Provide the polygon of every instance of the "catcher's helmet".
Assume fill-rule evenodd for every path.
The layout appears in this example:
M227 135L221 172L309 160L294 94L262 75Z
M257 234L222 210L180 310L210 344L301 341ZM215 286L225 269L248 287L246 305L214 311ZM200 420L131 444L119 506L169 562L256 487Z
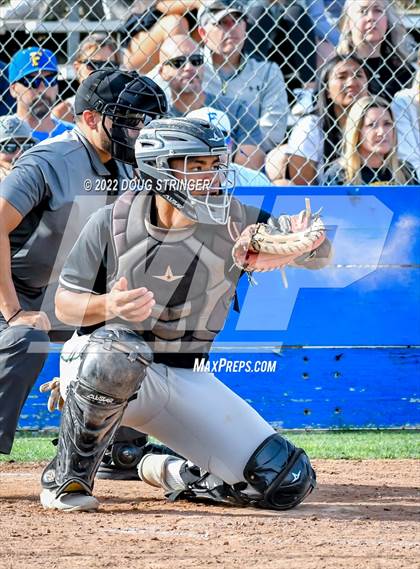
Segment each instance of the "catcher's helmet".
M152 80L133 71L129 72L109 67L95 71L86 78L77 90L75 100L75 114L78 115L88 109L97 111L103 115L102 123L105 131L112 143L111 152L113 158L131 164L135 165L134 143L141 128L150 121L165 115L168 109L166 97L162 89ZM106 124L105 117L109 117L112 121L110 129Z
M229 158L224 135L218 127L202 120L185 118L167 118L153 121L141 130L135 146L136 162L144 180L152 180L152 190L160 195L189 218L197 222L227 224L231 198L229 191L234 187L234 170L229 168ZM190 165L201 158L218 156L219 162L210 169L201 168L198 172L192 171ZM172 159L184 159L183 170L175 169L171 164Z

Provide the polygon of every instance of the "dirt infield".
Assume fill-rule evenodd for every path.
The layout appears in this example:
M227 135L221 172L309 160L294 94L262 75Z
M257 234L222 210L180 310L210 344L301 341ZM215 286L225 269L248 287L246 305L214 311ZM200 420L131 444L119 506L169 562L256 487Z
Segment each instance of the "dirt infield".
M63 569L144 568L163 569L215 567L230 568L295 569L404 569L419 568L420 562L418 494L415 487L419 477L418 462L413 460L351 461L314 460L320 487L303 505L287 513L196 504L184 502L169 503L162 499L162 493L142 483L97 481L96 494L103 505L98 513L67 513L47 512L41 509L38 500L40 465L0 464L0 569Z

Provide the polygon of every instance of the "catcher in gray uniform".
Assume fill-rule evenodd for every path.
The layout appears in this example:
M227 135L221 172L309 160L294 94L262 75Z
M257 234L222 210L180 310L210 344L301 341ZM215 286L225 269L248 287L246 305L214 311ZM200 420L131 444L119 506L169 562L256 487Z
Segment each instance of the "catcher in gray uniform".
M210 373L193 370L195 359L207 356L216 335L223 327L238 280L245 271L270 270L290 264L316 269L327 265L331 251L321 222L309 212L273 219L266 213L243 205L232 196L233 181L222 132L204 121L179 118L154 120L140 132L136 145L136 157L141 176L142 191L130 191L91 217L70 254L62 272L56 300L57 315L63 321L80 327L63 348L60 388L64 404L56 457L43 471L41 501L45 508L64 510L96 510L100 502L92 495L96 471L109 443L120 424L154 436L185 459L178 456L146 454L138 466L142 481L163 488L169 498L206 499L218 502L278 509L293 508L315 488L315 474L306 453L278 434L256 411ZM295 245L300 231L304 248Z

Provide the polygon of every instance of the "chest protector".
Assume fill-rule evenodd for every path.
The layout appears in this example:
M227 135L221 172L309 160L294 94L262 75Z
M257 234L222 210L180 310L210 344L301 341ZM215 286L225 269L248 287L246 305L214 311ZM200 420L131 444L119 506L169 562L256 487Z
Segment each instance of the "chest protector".
M246 226L245 206L232 199L228 225L194 225L188 228L167 230L150 224L150 212L153 196L140 193L125 192L114 205L112 222L113 244L116 261L116 270L110 286L122 276L127 277L129 289L145 286L153 292L156 302L151 317L141 323L135 323L134 327L149 343L155 353L207 353L216 335L223 328L241 271L232 266L231 250L234 242Z

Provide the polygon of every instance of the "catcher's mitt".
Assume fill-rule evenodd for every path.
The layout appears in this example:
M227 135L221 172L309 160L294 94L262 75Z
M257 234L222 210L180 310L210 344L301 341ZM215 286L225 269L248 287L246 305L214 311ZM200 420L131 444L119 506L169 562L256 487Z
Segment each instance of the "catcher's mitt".
M233 261L236 266L247 272L260 272L280 269L298 260L303 263L306 255L310 258L310 253L320 246L326 238L326 231L319 212L312 214L310 210L310 200L306 198L306 209L294 216L283 215L276 219L270 218L268 225L261 223L248 226L242 233L236 242L232 250Z

